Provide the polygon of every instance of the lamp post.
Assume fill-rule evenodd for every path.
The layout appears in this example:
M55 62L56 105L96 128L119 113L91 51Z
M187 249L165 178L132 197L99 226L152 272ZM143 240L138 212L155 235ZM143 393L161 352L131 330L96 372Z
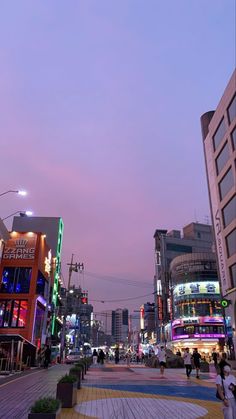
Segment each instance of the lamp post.
M22 196L26 196L27 194L27 192L23 190L10 190L6 191L2 193L0 193L0 197L9 193L16 193Z
M2 217L2 221L4 221L9 218L17 214L20 214L21 217L28 216L32 216L33 214L33 212L28 210L26 211L17 211L3 218Z

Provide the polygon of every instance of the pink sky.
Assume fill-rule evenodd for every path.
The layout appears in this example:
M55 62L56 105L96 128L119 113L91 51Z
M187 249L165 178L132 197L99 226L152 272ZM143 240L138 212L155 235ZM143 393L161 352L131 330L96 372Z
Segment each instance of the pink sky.
M234 0L194 1L185 0L164 2L151 0L147 3L138 0L106 1L53 1L49 2L2 2L0 21L0 55L1 67L0 90L1 162L1 190L24 188L30 192L26 199L10 195L1 198L1 218L17 210L32 209L37 216L62 216L65 226L63 249L63 276L68 277L66 264L74 252L77 261L84 261L86 272L137 281L141 287L128 286L122 281L108 282L94 278L85 273L83 283L91 300L107 300L128 298L151 293L154 272L153 235L156 228L177 228L196 220L204 222L209 214L209 208L199 119L201 114L217 105L235 65L234 44ZM153 300L151 296L132 301L102 304L94 303L95 311L119 307L137 309L143 301ZM80 280L75 274L73 281Z

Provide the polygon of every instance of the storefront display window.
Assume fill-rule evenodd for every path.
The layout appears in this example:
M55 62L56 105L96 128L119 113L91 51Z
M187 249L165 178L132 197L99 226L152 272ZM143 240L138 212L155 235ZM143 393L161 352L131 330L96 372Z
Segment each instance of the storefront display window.
M4 267L3 272L1 284L0 293L29 293L31 276L32 272L32 268L28 267Z
M11 327L14 328L14 327L19 328L25 327L26 323L27 310L28 306L28 302L24 300L0 300L0 328L4 327L5 328Z

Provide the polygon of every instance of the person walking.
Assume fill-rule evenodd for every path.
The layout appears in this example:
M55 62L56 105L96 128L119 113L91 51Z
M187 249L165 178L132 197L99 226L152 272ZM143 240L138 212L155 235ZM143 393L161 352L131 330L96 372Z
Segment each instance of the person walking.
M48 367L51 361L51 350L49 346L50 345L47 345L45 350L44 357L44 368L47 369L48 369Z
M164 348L164 346L161 346L160 350L158 352L157 356L159 361L160 369L161 378L165 378L163 377L164 375L164 370L166 367L166 352Z
M214 347L212 354L212 360L213 358L215 368L217 369L217 365L219 365L217 363L218 359L218 355Z
M186 348L186 349L183 356L185 368L186 368L186 372L187 378L190 378L190 375L192 371L191 356L190 351L189 353L189 348Z
M194 366L196 370L196 378L200 379L199 375L200 365L201 356L198 352L198 350L199 349L195 348L192 356Z
M115 364L118 364L119 362L119 348L116 348L115 351Z
M224 419L236 419L236 401L233 393L236 389L236 380L234 376L231 372L231 369L229 365L225 365L223 369L223 373L218 375L217 374L216 383L217 391L219 396L222 401L222 407Z
M224 351L221 356L221 358L218 364L219 370L219 372L222 376L224 368L226 366L232 367L231 366L227 361L226 362L227 356L225 352Z
M103 365L104 364L105 354L103 350L101 348L99 352L99 357L101 365Z
M93 358L93 364L96 365L97 363L98 354L96 349L94 349L93 352L92 356Z

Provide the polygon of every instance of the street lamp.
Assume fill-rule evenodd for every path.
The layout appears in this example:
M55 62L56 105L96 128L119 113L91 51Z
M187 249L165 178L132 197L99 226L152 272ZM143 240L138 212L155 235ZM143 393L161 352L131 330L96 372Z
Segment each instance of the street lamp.
M27 194L27 192L23 190L10 190L6 191L2 193L0 193L0 196L7 195L5 194L12 193L16 193L22 196L26 196Z
M17 214L20 214L21 217L28 216L32 216L33 214L33 212L31 211L26 210L28 211L17 211L11 214L6 217L2 218L2 221L4 221L9 218Z

